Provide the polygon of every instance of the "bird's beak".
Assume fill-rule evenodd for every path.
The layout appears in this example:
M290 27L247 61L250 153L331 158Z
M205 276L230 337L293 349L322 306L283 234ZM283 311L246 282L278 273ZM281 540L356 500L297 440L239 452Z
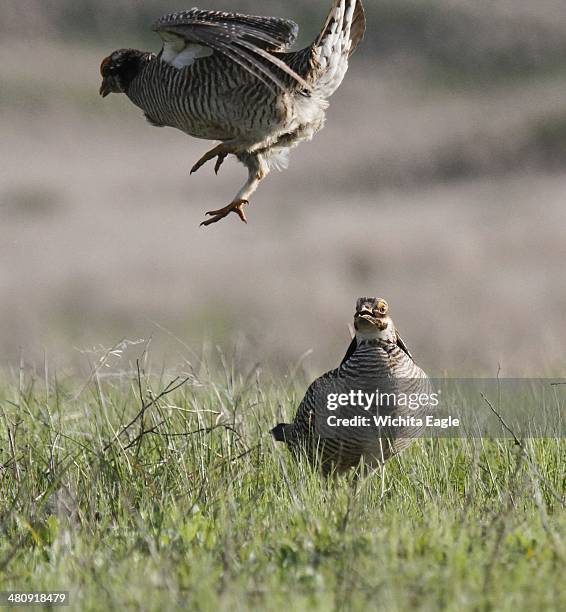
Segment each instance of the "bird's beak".
M108 78L104 78L101 85L99 92L100 94L103 98L110 94L112 91Z
M383 332L387 328L388 324L387 322L378 317L376 317L370 309L365 307L355 313L354 323L357 330L357 324L361 325L362 329L370 325L376 327Z
M362 308L360 311L356 312L355 318L360 318L371 321L373 322L374 318L373 314L371 310L367 308Z

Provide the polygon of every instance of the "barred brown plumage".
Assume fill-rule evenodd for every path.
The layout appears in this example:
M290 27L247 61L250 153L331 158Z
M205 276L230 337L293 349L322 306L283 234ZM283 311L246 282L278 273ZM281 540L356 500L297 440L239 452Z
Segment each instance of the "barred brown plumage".
M330 413L338 419L352 420L380 415L393 418L402 417L407 421L422 415L422 410L395 403L376 402L369 411L352 400L360 393L369 395L374 393L402 395L431 395L429 379L422 369L415 363L389 315L389 308L385 300L374 298L361 298L357 301L354 319L356 334L340 366L316 379L308 389L291 424L280 423L271 432L276 441L284 442L294 455L303 454L325 474L345 472L363 462L371 468L382 464L389 458L405 449L420 432L421 427L414 425L395 427L374 427L369 420L367 426L338 427L328 423ZM346 396L351 399L329 410L329 397Z
M244 207L261 182L272 168L285 169L289 150L310 139L323 127L329 98L341 84L348 67L348 59L364 36L365 16L361 0L333 0L331 11L320 34L312 45L299 51L288 51L297 38L298 25L286 19L195 9L168 14L155 22L154 29L163 39L163 49L157 54L130 49L118 50L103 60L101 95L123 93L142 110L151 125L173 127L197 138L222 141L193 166L191 174L208 162L216 158L215 173L228 155L233 155L248 168L248 179L229 206L207 213L211 217L201 224L210 226L234 211L245 222Z

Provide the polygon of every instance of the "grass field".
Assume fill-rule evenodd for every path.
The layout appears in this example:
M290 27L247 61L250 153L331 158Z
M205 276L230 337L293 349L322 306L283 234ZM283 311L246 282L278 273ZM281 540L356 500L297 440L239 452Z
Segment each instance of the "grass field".
M187 361L177 372L153 372L144 359L125 373L111 374L106 354L85 381L59 380L52 374L34 374L23 369L0 384L0 590L69 590L72 609L170 609L174 603L195 610L365 609L400 610L560 610L566 605L564 529L564 446L560 440L524 440L521 448L509 440L420 440L380 473L357 480L348 477L325 481L305 465L296 463L271 441L268 431L277 421L291 417L307 383L297 367L278 380L258 371L240 372L229 358L219 359L221 366L193 368Z

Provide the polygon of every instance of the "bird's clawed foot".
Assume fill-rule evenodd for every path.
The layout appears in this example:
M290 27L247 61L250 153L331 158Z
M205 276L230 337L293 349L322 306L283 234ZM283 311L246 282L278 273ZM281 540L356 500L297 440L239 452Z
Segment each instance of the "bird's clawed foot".
M204 226L208 226L218 222L232 212L236 213L243 222L247 224L247 219L244 212L244 206L249 204L248 200L238 199L227 206L217 210L209 211L205 214L212 217L199 225Z
M197 163L193 166L191 170L191 174L196 172L205 164L212 159L217 158L214 170L217 175L225 159L232 151L231 149L227 148L224 144L220 144L209 151L197 161Z

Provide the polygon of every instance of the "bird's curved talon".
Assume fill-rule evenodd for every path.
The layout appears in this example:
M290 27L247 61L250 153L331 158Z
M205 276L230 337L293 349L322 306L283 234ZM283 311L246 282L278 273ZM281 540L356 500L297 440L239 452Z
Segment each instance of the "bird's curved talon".
M214 169L216 175L217 175L224 161L228 154L227 153L217 154L217 160ZM192 168L190 172L191 175L198 171L199 169L209 161L209 159L204 159L205 156L199 160Z
M228 154L226 153L222 153L218 154L217 159L214 170L216 175L218 175L220 169L226 158Z
M247 219L244 210L245 205L250 203L246 200L236 200L227 206L220 209L206 212L206 215L212 217L204 221L199 226L208 226L218 222L232 212L236 213L238 215L242 222L247 223Z
M190 173L191 175L197 172L208 160L203 157L192 166Z
M196 172L204 165L209 161L213 159L217 158L215 166L215 173L217 174L225 159L231 151L227 149L225 145L221 144L215 147L204 155L196 162L192 168L190 173L191 175Z

